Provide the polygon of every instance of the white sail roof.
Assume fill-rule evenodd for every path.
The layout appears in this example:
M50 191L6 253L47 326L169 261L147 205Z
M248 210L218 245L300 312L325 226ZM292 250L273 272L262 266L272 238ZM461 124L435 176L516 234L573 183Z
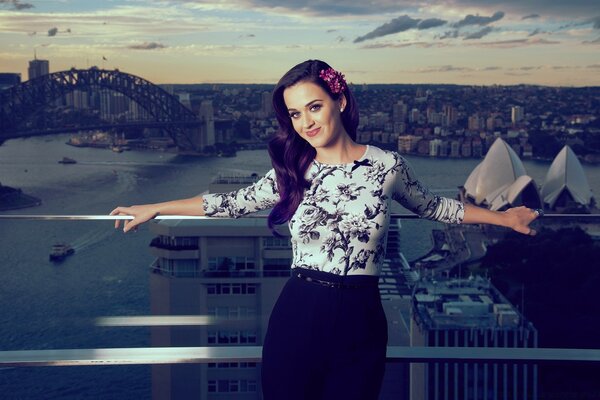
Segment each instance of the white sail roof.
M489 209L496 211L506 207L511 207L516 206L517 200L523 191L530 187L535 191L534 198L529 201L535 201L536 206L541 206L539 193L535 182L529 175L521 175L509 186L502 187L501 189L491 194L489 202Z
M473 171L467 179L464 186L466 194L473 197L478 205L485 201L490 205L495 198L515 181L519 177L526 174L525 168L518 156L510 146L502 139L498 137L489 150L484 159Z
M583 169L575 154L569 146L566 144L553 161L549 169L542 187L541 192L544 202L548 204L552 209L556 201L564 190L568 190L574 200L583 205L589 206L593 196Z

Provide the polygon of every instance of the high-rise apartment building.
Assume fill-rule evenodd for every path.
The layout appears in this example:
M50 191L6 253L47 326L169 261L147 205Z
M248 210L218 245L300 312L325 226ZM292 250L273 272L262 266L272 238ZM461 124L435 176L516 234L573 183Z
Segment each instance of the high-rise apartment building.
M399 102L393 105L392 116L393 122L397 123L401 123L406 122L408 114L408 105L403 103L402 101L397 101Z
M151 251L156 257L150 268L151 311L153 315L190 315L216 317L222 322L205 326L159 326L151 328L151 345L156 347L203 346L262 346L271 312L280 292L290 275L292 252L287 225L278 226L278 230L285 238L276 238L268 228L264 218L215 218L199 220L164 220L150 225L151 231L157 235L151 242ZM261 399L260 364L245 362L218 362L220 363L152 365L152 399ZM408 264L400 252L400 220L392 220L388 231L385 260L380 278L380 290L389 325L389 345L409 345L408 323L410 303L410 289L406 281L411 281ZM405 400L408 395L408 365L396 363L387 365L381 399ZM209 192L222 193L248 186L259 177L255 176L220 176L209 186ZM264 210L255 214L267 215L270 210Z
M447 104L443 106L443 110L442 111L443 115L442 124L447 127L456 125L458 118L458 113L457 108L449 104Z

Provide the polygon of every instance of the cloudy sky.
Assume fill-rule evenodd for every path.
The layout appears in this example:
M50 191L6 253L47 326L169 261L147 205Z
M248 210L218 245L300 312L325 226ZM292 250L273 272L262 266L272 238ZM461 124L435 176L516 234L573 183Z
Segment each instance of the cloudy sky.
M36 51L38 58L50 60L50 72L92 66L119 69L158 83L242 82L247 83L274 83L293 65L310 58L322 59L343 72L349 81L356 83L448 83L484 85L525 83L558 86L600 85L600 2L596 0L443 0L435 1L391 0L290 0L173 0L88 0L0 0L0 72L19 72L27 80L27 64Z

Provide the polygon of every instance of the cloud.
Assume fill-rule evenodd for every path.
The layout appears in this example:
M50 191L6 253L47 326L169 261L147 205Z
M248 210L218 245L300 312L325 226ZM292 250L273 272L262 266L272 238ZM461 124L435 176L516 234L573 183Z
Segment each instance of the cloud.
M411 42L389 43L377 43L365 45L361 46L360 49L368 49L366 50L389 48L404 48L413 46L422 48L441 47L446 47L450 46L447 44L436 42L428 42L420 41L418 42Z
M436 38L443 39L452 38L456 38L459 36L459 32L458 30L454 30L452 31L448 31L446 32L442 35Z
M496 11L492 16L488 17L476 15L468 15L463 19L453 25L456 28L461 28L465 26L472 25L478 25L483 26L498 21L504 17L505 13L501 11Z
M23 3L19 0L0 0L0 5L4 5L3 4L7 5L12 6L14 10L22 10L34 8L34 5L33 5L29 3Z
M490 42L476 42L472 45L487 47L508 48L522 47L534 45L543 45L558 44L562 42L556 41L552 41L540 38L541 39L517 39L500 41Z
M430 18L432 19L427 19L423 20L418 24L417 29L421 30L428 29L444 25L448 22L446 21L441 19L435 18Z
M481 39L483 37L487 35L493 31L493 28L488 26L484 28L479 31L469 34L466 35L463 40Z
M558 65L554 65L556 66L551 66L551 69L553 70L557 70L574 69L578 69L582 67L580 66L570 66Z
M58 28L54 27L50 29L49 29L47 33L47 34L49 37L53 37L57 35L57 33L71 33L71 29L69 28L64 31L59 31ZM34 33L35 35L35 32Z
M531 19L535 19L540 18L540 15L536 14L530 14L528 15L527 15L523 17L522 16L522 20Z
M600 44L600 37L599 37L594 40L588 41L583 41L582 44Z
M529 34L528 33L528 37L531 37L536 35L540 33L542 31L538 28L537 28Z
M353 43L358 43L367 40L372 39L413 29L425 30L444 25L448 21L436 18L432 18L423 20L419 19L413 19L407 15L403 15L388 22L378 27L374 30L366 34L355 39Z
M421 73L438 73L459 72L471 72L475 70L473 68L465 67L459 67L451 65L443 65L441 66L434 66L408 71L406 72Z
M593 23L593 28L596 29L600 29L600 16L598 16L592 19L589 21Z
M150 50L166 48L167 46L163 44L155 42L145 42L141 44L130 45L130 46L126 47L130 49L141 50Z
M453 11L460 10L482 10L480 11L490 10L501 5L504 11L511 16L527 16L531 15L538 16L542 10L544 17L552 16L564 18L588 16L598 14L598 2L591 0L529 0L525 1L521 0L506 0L502 1L480 0L436 0L435 3L440 6L452 7Z
M358 43L363 41L380 37L405 31L411 29L416 28L420 20L411 18L407 14L394 19L389 22L382 25L378 27L374 30L366 34L355 39L353 43Z

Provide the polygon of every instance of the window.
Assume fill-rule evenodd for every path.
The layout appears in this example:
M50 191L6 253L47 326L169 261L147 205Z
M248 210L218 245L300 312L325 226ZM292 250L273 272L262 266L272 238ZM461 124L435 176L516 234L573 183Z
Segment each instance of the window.
M247 379L238 380L234 379L228 380L219 379L221 380L208 380L208 392L213 393L233 393L240 392L245 393L252 392L256 392L257 388L257 384L256 380L245 380Z
M198 265L198 259L178 259L174 261L175 269L175 276L180 277L197 277L199 272Z
M289 238L264 237L266 238L263 238L263 247L268 248L291 248L291 243Z
M217 392L217 388L216 381L214 380L208 380L208 391L209 393L213 393Z
M256 332L252 331L208 331L208 344L253 344L257 343L257 336Z
M207 340L209 344L216 344L217 340L216 338L217 338L216 332L208 332L208 338Z
M209 316L216 317L222 319L245 319L254 318L256 315L256 309L252 307L234 306L230 307L222 306L216 307L212 306L207 308L207 313Z
M264 259L264 276L285 276L290 274L290 267L292 263L292 259L288 258L275 258L271 259Z
M231 283L232 293L233 294L241 294L241 292L242 284L238 283L233 283L232 285Z
M217 363L208 363L208 368L217 368L221 369L238 368L252 368L256 367L256 363L240 362L241 363L235 362L221 362Z
M231 257L208 257L208 270L211 271L222 271L220 272L232 271L255 270L256 266L254 257L238 256L233 256Z
M233 283L231 284L225 283L221 284L207 284L207 294L218 295L243 294L255 294L256 290L257 284Z

